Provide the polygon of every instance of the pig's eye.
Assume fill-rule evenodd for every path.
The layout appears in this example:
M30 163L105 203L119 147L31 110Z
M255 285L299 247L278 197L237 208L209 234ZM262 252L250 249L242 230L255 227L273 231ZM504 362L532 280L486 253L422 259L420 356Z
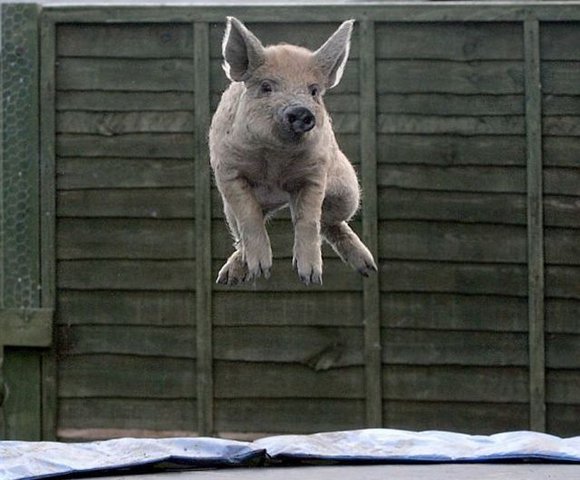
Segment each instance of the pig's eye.
M273 91L273 87L271 83L267 81L263 81L260 85L260 93L264 94L268 94L272 92Z
M320 93L320 89L318 85L311 85L310 87L309 85L309 90L312 97L317 97Z

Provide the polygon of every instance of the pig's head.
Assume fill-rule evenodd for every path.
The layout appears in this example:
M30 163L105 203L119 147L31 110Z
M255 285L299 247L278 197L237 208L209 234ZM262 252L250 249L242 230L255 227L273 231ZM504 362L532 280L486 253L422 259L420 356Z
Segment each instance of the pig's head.
M328 124L323 99L324 93L338 84L342 76L349 52L353 20L345 21L328 40L315 53L305 48L284 44L264 47L258 38L234 17L228 17L223 43L224 70L231 81L244 83L245 88L239 103L236 118L242 125L236 125L255 140L271 143L295 146L300 143L306 144L317 139L323 125Z

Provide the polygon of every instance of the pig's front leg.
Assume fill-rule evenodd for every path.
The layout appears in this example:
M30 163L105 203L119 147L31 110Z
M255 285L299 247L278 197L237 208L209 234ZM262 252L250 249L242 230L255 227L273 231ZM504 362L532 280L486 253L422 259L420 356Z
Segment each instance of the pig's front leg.
M303 284L322 284L322 271L321 238L320 232L321 224L322 203L324 198L324 189L323 182L317 183L308 183L292 194L290 206L294 225L294 235L293 264Z
M261 276L269 278L272 265L272 252L269 238L265 228L265 222L262 210L254 195L248 182L244 178L239 177L225 181L216 178L220 192L227 203L231 214L234 218L230 220L237 222L232 231L236 231L239 236L236 240L239 244L239 249L241 253L241 259L247 266L247 276L243 279L230 279L229 283L238 283L235 281L250 281ZM221 271L220 276L224 277ZM243 271L238 268L237 271Z

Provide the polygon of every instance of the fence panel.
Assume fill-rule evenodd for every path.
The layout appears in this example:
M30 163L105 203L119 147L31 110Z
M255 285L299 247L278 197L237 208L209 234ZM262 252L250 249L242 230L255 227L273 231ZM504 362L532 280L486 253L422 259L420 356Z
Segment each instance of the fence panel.
M439 428L484 433L534 427L565 435L578 433L578 329L574 321L579 312L578 189L578 51L580 5L430 5L410 4L317 6L307 7L206 7L132 8L56 7L44 11L44 33L55 31L55 61L44 60L47 90L53 81L53 121L45 111L43 137L55 147L56 209L56 290L59 345L59 437L92 438L126 434L217 433L236 437L379 426L419 429ZM287 213L268 223L275 258L272 278L232 289L211 283L233 247L207 163L206 130L227 81L221 67L221 42L226 14L239 16L266 44L281 41L317 48L344 18L358 19L343 82L326 97L340 145L357 169L363 189L363 206L353 225L379 257L380 274L364 282L325 247L324 287L302 287L291 268L292 226Z

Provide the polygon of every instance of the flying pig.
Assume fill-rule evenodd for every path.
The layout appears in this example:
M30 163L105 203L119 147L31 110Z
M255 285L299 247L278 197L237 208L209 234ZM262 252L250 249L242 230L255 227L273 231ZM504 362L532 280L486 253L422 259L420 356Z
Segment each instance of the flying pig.
M225 71L231 83L223 95L213 118L209 135L210 159L217 186L222 198L226 220L234 240L234 251L218 273L217 283L231 285L251 281L261 276L269 278L272 265L272 252L265 221L282 208L289 206L294 227L293 264L303 284L322 284L323 263L321 253L322 240L328 242L343 261L365 276L377 270L373 255L347 223L359 208L360 189L354 168L339 147L334 134L330 117L324 105L324 94L340 82L348 57L354 20L345 21L319 49L313 52L305 48L284 44L265 47L255 35L236 18L228 17L222 48Z

